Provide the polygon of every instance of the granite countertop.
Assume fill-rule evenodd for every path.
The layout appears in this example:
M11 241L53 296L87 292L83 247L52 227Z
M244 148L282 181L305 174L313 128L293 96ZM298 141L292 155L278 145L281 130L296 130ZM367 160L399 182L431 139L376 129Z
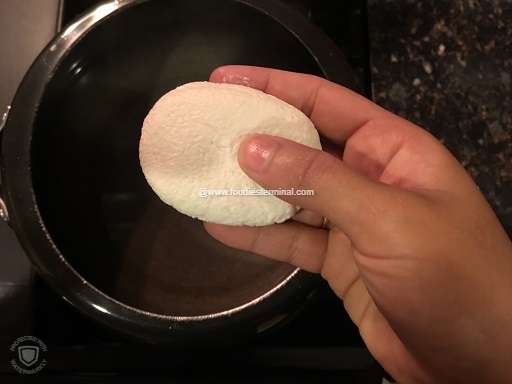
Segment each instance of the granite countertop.
M379 104L427 129L442 141L455 155L477 182L498 215L508 233L512 237L512 92L511 88L512 62L512 0L368 0L370 47L373 98Z

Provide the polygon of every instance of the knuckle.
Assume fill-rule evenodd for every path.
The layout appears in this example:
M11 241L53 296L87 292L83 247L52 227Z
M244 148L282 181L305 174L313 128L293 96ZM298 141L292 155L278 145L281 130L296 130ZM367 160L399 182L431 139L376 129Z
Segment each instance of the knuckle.
M300 245L302 236L303 234L300 226L297 226L290 240L290 241L286 254L286 261L292 264L295 264L299 256L300 251L301 247Z
M250 252L258 253L259 249L259 244L261 240L262 234L262 229L260 228L258 228L255 232L254 236L251 241L247 249Z
M322 151L314 151L310 157L308 158L302 171L299 177L299 186L302 188L312 187L318 184L319 181L326 178L331 178L335 176L337 168L340 162L332 156Z
M337 228L335 227L329 231L328 243L322 255L322 264L320 270L321 276L328 281L334 281L337 277L339 270L337 267L340 262L340 254L350 251L352 246L350 240L346 234Z
M381 130L378 123L375 119L373 119L366 122L361 126L346 140L345 144L345 148L352 148L359 149L360 146L363 145L369 141L374 141L376 136L380 137Z

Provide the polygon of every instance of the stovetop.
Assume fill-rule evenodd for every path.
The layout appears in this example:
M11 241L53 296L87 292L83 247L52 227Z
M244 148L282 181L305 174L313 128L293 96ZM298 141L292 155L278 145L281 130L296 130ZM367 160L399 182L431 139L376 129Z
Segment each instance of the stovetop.
M302 311L286 324L245 345L229 350L177 351L157 349L128 340L86 319L52 291L34 273L10 229L1 222L0 227L1 256L0 264L0 356L8 356L11 343L19 336L32 335L44 341L48 347L47 356L48 364L41 373L81 376L99 375L114 382L130 372L130 379L134 381L139 377L158 379L163 376L191 380L204 374L224 382L243 377L244 381L276 380L299 382L350 378L351 382L380 383L381 370L364 347L356 328L347 316L342 303L324 283L305 305ZM11 80L10 86L2 89L0 102L7 104L28 65L52 35L82 12L100 2L96 0L59 1L55 0L32 0L23 2L4 0L0 6L0 23L8 33L0 34L10 38L0 40L13 53L6 68L0 67L2 76ZM343 51L357 74L364 89L369 92L371 84L369 67L365 0L340 1L286 0L289 4L322 29ZM6 358L0 361L0 373L16 375ZM32 47L30 53L18 54L15 47ZM194 369L199 364L202 370Z

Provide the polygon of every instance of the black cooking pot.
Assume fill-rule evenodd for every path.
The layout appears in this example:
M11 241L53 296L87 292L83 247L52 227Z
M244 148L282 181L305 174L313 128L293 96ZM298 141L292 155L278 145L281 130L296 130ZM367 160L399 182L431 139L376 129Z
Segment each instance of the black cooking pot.
M241 339L269 328L294 311L312 289L313 276L291 266L227 248L209 237L198 222L180 214L162 203L147 185L138 163L138 144L142 122L149 109L162 94L182 83L207 79L210 72L219 65L237 63L273 67L316 74L351 87L355 84L352 73L337 48L304 18L276 1L262 0L183 1L157 0L148 1L118 0L98 6L70 25L43 50L26 75L16 95L3 131L1 156L4 212L38 273L66 300L86 315L123 333L154 343L213 342Z

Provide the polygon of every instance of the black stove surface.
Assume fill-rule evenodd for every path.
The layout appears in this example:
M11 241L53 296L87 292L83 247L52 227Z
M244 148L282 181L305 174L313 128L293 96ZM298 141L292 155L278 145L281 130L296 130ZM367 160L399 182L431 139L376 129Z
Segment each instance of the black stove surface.
M324 283L304 306L303 310L283 325L258 337L249 344L227 350L177 351L157 349L128 340L94 323L77 312L51 290L31 270L29 264L17 245L10 230L2 223L0 229L0 265L7 267L0 271L0 365L0 373L14 379L19 376L9 364L9 346L18 336L33 335L44 341L48 347L46 355L48 363L39 376L52 375L52 381L63 379L87 382L100 378L114 382L158 381L164 377L168 380L192 382L208 377L208 381L236 382L242 380L246 382L312 382L348 379L352 382L371 383L380 382L381 370L364 347L357 330L348 317L341 302ZM370 90L370 80L366 18L366 2L362 0L339 1L287 0L289 4L322 29L344 52L366 91ZM28 22L26 13L11 17L22 17L26 23L33 25L43 19L42 12L55 22L55 29L67 24L81 13L98 3L98 0L70 0L66 1L46 0L40 2L32 1L32 19ZM3 98L12 98L12 89L8 95L2 88ZM26 57L21 65L25 71L28 61ZM33 59L43 44L43 40L33 54ZM0 14L8 18L7 11ZM47 7L50 2L56 6ZM13 244L10 248L3 244Z

